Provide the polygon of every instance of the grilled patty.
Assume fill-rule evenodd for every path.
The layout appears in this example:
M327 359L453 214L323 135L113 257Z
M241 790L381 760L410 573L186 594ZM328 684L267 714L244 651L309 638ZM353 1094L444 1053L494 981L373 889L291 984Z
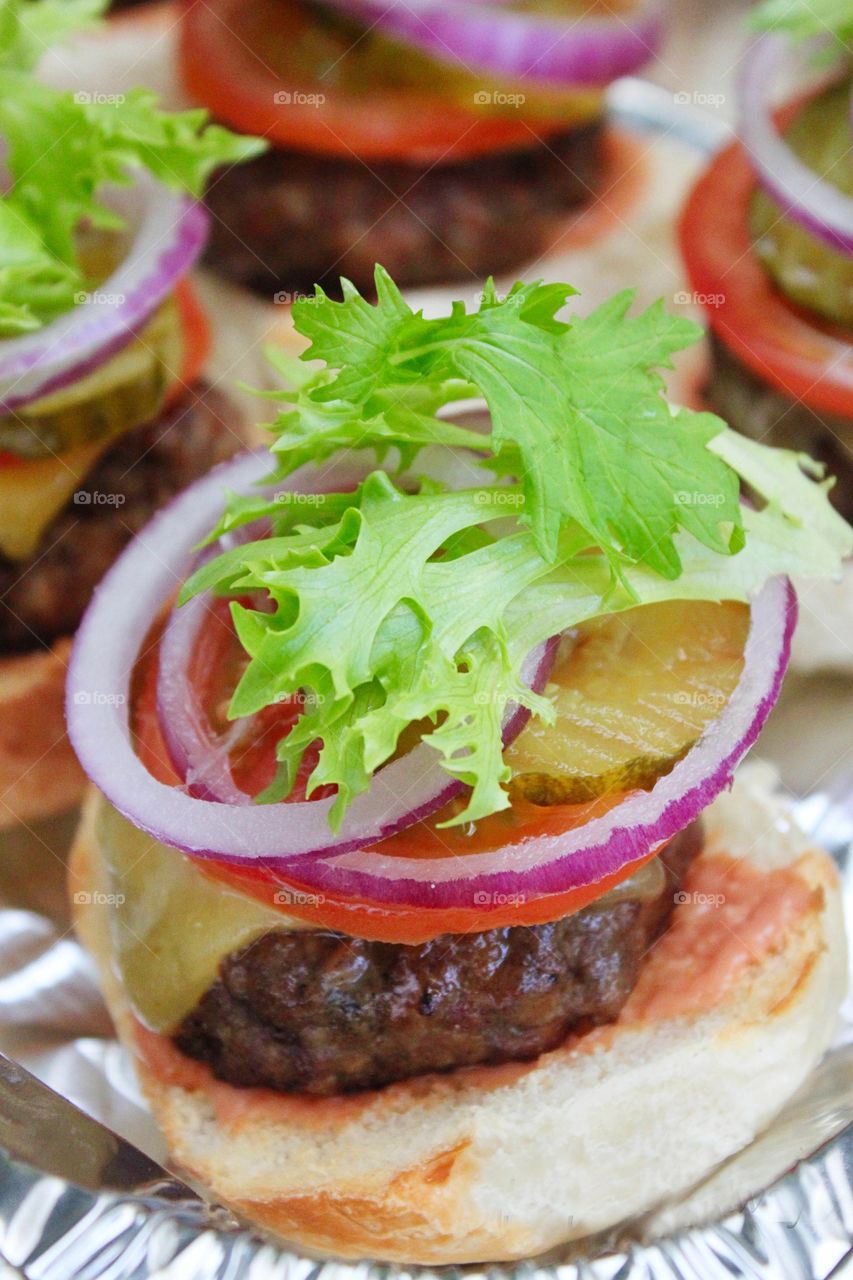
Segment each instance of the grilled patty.
M719 339L712 337L712 365L705 395L711 407L741 433L768 444L808 454L826 466L828 474L837 478L828 496L847 521L853 520L853 420L817 412L766 383L738 361Z
M120 436L85 477L71 501L46 530L39 550L28 563L11 562L0 556L0 653L25 651L74 632L98 582L129 541L164 503L242 446L235 428L234 410L226 396L202 384L191 391L157 421Z
M602 170L602 124L598 121L571 129L542 145L531 136L532 146L437 166L397 163L370 164L277 149L215 176L206 198L213 215L207 260L224 274L271 299L287 302L319 283L335 291L340 275L351 279L363 292L372 293L375 264L380 261L401 287L474 279L506 271L543 251L556 217L588 200Z
M179 1027L174 1041L185 1054L209 1064L217 1077L233 1084L328 1095L375 1087L426 1073L477 1064L528 1060L562 1043L568 1032L615 1020L635 984L643 958L670 919L675 893L688 866L701 848L701 826L696 822L672 841L660 858L664 873L660 890L653 897L605 899L555 923L502 928L480 933L444 936L417 946L365 941L326 931L272 932L222 960L218 980Z

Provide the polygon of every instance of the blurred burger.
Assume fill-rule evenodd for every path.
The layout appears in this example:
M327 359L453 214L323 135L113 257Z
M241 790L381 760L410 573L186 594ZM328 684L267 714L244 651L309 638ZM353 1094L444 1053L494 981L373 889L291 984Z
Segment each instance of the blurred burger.
M766 0L751 16L760 33L746 56L741 77L739 138L715 157L688 200L681 226L681 242L689 277L699 302L706 308L711 334L712 363L706 386L707 400L737 429L757 439L812 454L837 478L830 498L848 518L853 518L853 169L850 164L853 13L848 6L813 0ZM820 81L776 112L772 97L785 72L804 80Z
M207 323L186 278L205 241L207 216L193 197L212 168L255 153L257 144L206 126L199 113L169 117L145 91L112 96L62 92L39 81L33 70L47 30L58 37L91 17L92 7L43 1L11 6L3 29L0 119L8 181L0 201L0 278L0 826L43 817L67 807L78 797L83 780L64 734L62 691L70 640L100 577L160 504L236 450L240 443L239 425L225 397L201 379L209 343Z
M356 0L321 5L294 0L266 0L248 5L235 0L185 0L180 36L180 63L186 91L230 127L267 137L271 149L240 172L214 176L206 198L214 218L208 258L222 273L268 297L281 293L283 300L344 275L365 291L372 287L374 262L381 260L402 286L427 285L503 272L540 254L572 211L597 198L606 158L603 93L611 79L639 68L654 53L661 30L658 6L645 0L605 4L559 0L533 5L418 0L414 5Z

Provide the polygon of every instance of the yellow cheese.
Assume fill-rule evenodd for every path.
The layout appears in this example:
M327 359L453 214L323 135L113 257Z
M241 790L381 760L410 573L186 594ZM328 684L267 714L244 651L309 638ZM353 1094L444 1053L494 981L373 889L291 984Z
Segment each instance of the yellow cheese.
M124 819L103 797L99 797L95 825L97 840L110 876L109 908L114 951L123 985L136 1012L149 1027L160 1032L171 1032L194 1007L216 979L219 962L229 953L242 949L262 934L275 930L311 927L207 877L190 857L157 842Z
M110 442L102 439L59 456L0 465L0 552L9 559L22 561L31 558L38 548L46 528L82 487L88 474Z

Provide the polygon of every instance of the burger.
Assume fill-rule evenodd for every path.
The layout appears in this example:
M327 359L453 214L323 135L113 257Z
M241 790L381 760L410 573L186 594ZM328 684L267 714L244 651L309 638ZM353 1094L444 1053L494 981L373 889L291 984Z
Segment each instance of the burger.
M233 1209L302 1247L336 1256L434 1264L519 1259L621 1222L685 1190L755 1136L800 1085L827 1046L845 984L845 948L835 865L797 831L766 787L734 771L772 709L786 665L797 606L787 574L837 577L853 536L804 457L741 437L714 415L668 404L660 372L700 331L658 305L631 315L631 292L564 319L570 286L532 282L431 319L410 308L387 272L377 267L371 303L344 280L339 302L319 290L293 307L307 362L294 362L268 451L246 454L212 472L153 519L105 576L77 634L66 708L72 742L93 784L72 856L71 887L78 930L100 967L106 998L176 1162ZM482 417L459 412L479 399Z
M554 0L542 5L497 4L389 3L385 0L341 0L321 5L298 0L267 0L249 5L235 0L184 0L179 40L180 73L188 95L229 127L265 136L272 147L240 171L215 175L205 198L214 218L207 259L225 276L279 302L288 302L320 281L333 289L344 274L364 292L372 288L374 263L381 259L402 288L483 279L488 271L506 272L540 255L573 213L613 184L604 177L610 153L603 120L604 90L612 80L643 65L658 46L661 24L659 7L644 0L609 3Z
M163 115L145 91L113 96L64 93L40 81L33 70L48 38L67 34L96 8L41 1L8 6L0 39L0 131L4 144L5 178L0 206L0 800L0 827L47 816L72 805L84 781L64 735L63 690L70 640L98 579L160 504L240 447L239 427L223 395L201 379L208 345L207 323L186 278L204 243L207 216L194 199L210 169L255 153L258 144L206 127L201 114Z
M820 0L765 0L751 16L760 33L744 59L740 88L740 138L716 156L688 199L681 225L681 242L687 270L698 301L704 305L711 333L711 365L706 388L707 401L739 431L785 448L806 451L824 463L837 478L830 499L848 519L853 517L853 208L853 177L849 168L852 10ZM819 75L818 83L775 112L772 96L784 70L800 77Z

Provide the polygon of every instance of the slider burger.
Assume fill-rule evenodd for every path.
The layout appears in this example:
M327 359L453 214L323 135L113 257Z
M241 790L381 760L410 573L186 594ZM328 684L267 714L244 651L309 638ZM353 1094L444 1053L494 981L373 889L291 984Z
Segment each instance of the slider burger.
M290 1241L331 1255L439 1264L521 1258L619 1222L683 1191L755 1136L805 1078L827 1045L844 986L844 944L836 872L759 786L732 777L777 698L797 609L787 573L837 576L853 535L801 457L737 436L718 417L667 404L660 371L700 330L658 306L632 317L627 292L584 317L561 318L569 286L519 283L503 298L488 284L478 309L427 320L377 268L373 306L345 281L341 303L319 291L293 308L309 364L294 363L269 452L245 455L215 470L158 515L107 573L79 630L69 673L68 729L93 786L73 854L72 889L79 932L100 965L106 996L175 1159L222 1201ZM474 397L486 401L487 424L453 411Z
M810 453L838 476L830 498L847 519L853 518L853 181L850 103L853 6L826 0L765 0L750 17L760 33L744 59L740 85L739 139L716 155L687 202L681 226L681 242L688 274L699 299L705 304L712 337L712 364L706 390L708 402L737 429L752 437ZM784 71L803 78L816 68L821 74L821 84L774 113L771 96Z
M69 643L94 587L121 549L162 503L240 447L232 412L223 395L200 380L208 346L207 323L185 278L204 244L207 217L194 198L211 169L257 152L257 143L206 126L203 112L167 115L158 111L153 96L140 90L114 100L64 92L39 81L33 70L48 38L66 35L97 7L42 0L5 5L0 44L0 123L5 171L0 207L0 828L67 809L79 796L84 781L64 733L63 692Z
M603 126L604 91L611 81L644 65L658 46L662 24L658 0L546 0L535 5L477 0L335 0L327 5L288 0L184 0L179 38L181 75L188 95L229 127L265 136L272 148L239 173L217 174L206 195L213 217L208 259L223 275L281 302L321 281L333 289L343 273L364 292L372 290L374 262L380 258L402 288L481 278L538 257L566 225L566 216L614 185L606 173L612 151Z

